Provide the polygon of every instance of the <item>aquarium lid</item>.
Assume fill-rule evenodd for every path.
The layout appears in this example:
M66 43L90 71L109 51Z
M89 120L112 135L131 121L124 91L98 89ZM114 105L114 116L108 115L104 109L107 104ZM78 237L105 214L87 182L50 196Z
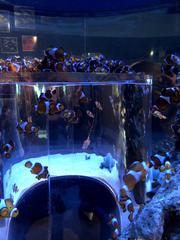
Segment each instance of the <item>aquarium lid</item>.
M64 85L76 85L81 84L79 85L86 84L101 85L106 84L104 85L111 84L140 84L151 85L152 83L152 76L150 75L146 75L142 73L138 74L132 73L133 74L121 73L92 73L62 72L56 73L58 72L39 72L35 73L26 72L22 73L6 73L0 74L0 84L37 84L35 83L44 84L51 84L53 85L54 83Z
M172 6L170 7L176 6L177 9L177 2L170 0L148 0L144 1L138 0L118 0L120 1L114 0L93 0L89 1L73 0L69 0L63 1L55 0L51 1L47 0L8 0L0 0L0 5L6 5L6 8L13 9L14 5L19 5L27 8L31 8L35 9L36 13L42 15L46 15L69 16L94 16L112 14L127 12L147 10L157 8L161 6Z

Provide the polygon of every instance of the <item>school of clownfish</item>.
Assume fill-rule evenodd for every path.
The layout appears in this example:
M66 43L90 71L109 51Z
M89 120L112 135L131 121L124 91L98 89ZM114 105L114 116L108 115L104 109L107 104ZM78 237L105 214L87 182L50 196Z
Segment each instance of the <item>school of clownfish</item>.
M154 116L159 118L160 119L167 119L163 112L166 112L171 104L175 104L173 103L179 104L180 102L180 88L179 86L175 86L177 87L166 88L161 91L161 95L159 97L156 101L155 105L153 106L152 113ZM172 129L174 133L174 137L179 138L180 138L180 118L179 111L178 109L177 115L177 119L171 126ZM178 107L180 107L179 105Z
M147 197L148 197L152 198L155 194L157 190L162 184L162 183L166 183L168 184L170 182L171 178L175 173L175 168L171 166L171 152L166 152L160 151L155 154L151 156L151 160L147 162L142 162L136 161L129 166L123 178L125 185L120 189L119 204L123 212L124 212L128 211L129 215L128 216L129 221L133 221L135 208L134 210L133 202L131 197L131 193L134 189L137 183L141 181L145 182L145 181L150 169L154 171L158 171L157 177L153 177L153 179L151 183L152 184L152 188L150 192L147 192Z
M60 103L56 103L56 89L48 89L45 93L41 93L38 99L38 102L34 109L38 114L43 115L47 115L62 114L63 120L69 124L78 124L81 114L76 112L73 110L65 108L65 105ZM25 164L26 168L30 169L31 174L34 174L38 180L45 179L49 178L49 172L47 166L42 166L42 164L37 162L38 163L32 164L29 160ZM5 199L7 200L0 199L2 204L0 204L4 206L0 208L0 219L8 217L15 217L18 215L18 211L13 205L13 200ZM38 135L39 127L34 126L30 116L26 121L22 121L18 122L16 128L19 134L33 134ZM2 145L0 150L2 158L10 158L12 154L16 147L14 142L11 140L7 143ZM82 90L82 87L79 87L76 92L80 103L86 103L91 100L87 98ZM85 150L88 148L91 142L90 139L90 133L87 138L82 145L82 149ZM103 111L103 107L99 101L95 101L94 104L98 111ZM86 110L86 114L90 119L94 119L95 115L89 110ZM19 191L17 184L13 184L13 192L16 193ZM11 210L9 207L9 201L11 204ZM14 208L15 209L16 214L12 212ZM6 201L8 204L5 205Z
M16 73L23 72L81 72L87 72L110 73L132 73L133 71L131 67L120 60L110 60L106 59L104 55L100 54L94 55L96 56L78 57L73 55L65 52L62 47L58 48L54 47L55 48L49 48L44 51L44 55L42 59L36 58L30 58L26 57L22 58L20 56L16 56L10 57L4 60L0 58L0 72L12 72Z
M123 212L128 211L129 215L128 216L129 221L133 221L135 209L131 197L131 193L138 182L145 181L148 173L148 169L152 168L159 171L160 178L153 179L153 183L155 186L160 185L164 182L169 183L172 177L175 173L175 169L171 166L170 159L171 155L170 152L164 152L160 151L152 156L150 161L146 162L142 162L136 161L129 166L123 178L125 185L120 190L118 201ZM50 49L45 52L45 55L43 61L34 60L36 66L34 69L39 69L42 71L46 71L47 69L61 71L67 70L63 64L66 63L68 67L74 69L74 71L84 71L88 68L87 72L95 71L96 72L110 72L112 69L103 66L100 60L105 59L101 56L94 59L90 58L88 63L75 60L73 65L73 61L69 56L69 62L64 60L66 60L64 52L57 49ZM37 105L35 105L35 111L39 114L43 114L52 115L62 113L65 121L72 124L75 124L79 122L80 113L77 113L73 110L66 109L64 105L53 100L53 96L56 94L56 90L48 90L44 93L41 93ZM161 119L166 119L166 116L162 113L173 103L180 103L180 86L175 87L167 88L163 89L160 96L153 107L152 112L153 115ZM8 217L17 217L19 213L17 208L14 207L12 199L0 199L0 219ZM43 166L39 163L33 164L29 161L25 163L25 167L31 169L31 173L36 175L37 180L49 178L48 166ZM32 134L30 133L38 134L39 128L33 126L32 120L30 119L25 122L21 121L17 126L18 133ZM173 67L173 62L176 61L177 65L180 65L180 58L172 54L169 58L166 58L166 65L163 69L164 73L173 74L177 72L177 68ZM108 224L113 228L112 239L117 239L120 235L120 225L117 218L112 214L110 214ZM11 158L11 152L15 150L15 144L11 141L2 145L1 151L2 157ZM8 63L0 61L1 71L7 70L8 71L13 71L17 72L22 70L22 68L16 66L11 60ZM179 119L172 126L176 138L180 138L180 124ZM115 63L111 62L111 67L116 69L120 69L120 72L128 72L131 70L127 66L117 65L117 62L115 67ZM79 96L79 101L84 102L89 101L80 87L78 94ZM91 142L89 135L83 143L82 148L85 151L89 146ZM95 106L99 111L103 111L103 108L100 102L95 101ZM93 119L95 115L89 110L85 111L89 117ZM157 189L155 187L155 191L149 192L148 195L153 197ZM18 188L15 183L13 186L13 191L17 192ZM61 59L61 62L57 63L58 57L58 53ZM31 61L28 65L32 67ZM100 168L104 167L102 162ZM113 101L112 96L109 101ZM1 67L4 63L5 68ZM70 63L70 58L72 62ZM26 70L28 69L26 65Z

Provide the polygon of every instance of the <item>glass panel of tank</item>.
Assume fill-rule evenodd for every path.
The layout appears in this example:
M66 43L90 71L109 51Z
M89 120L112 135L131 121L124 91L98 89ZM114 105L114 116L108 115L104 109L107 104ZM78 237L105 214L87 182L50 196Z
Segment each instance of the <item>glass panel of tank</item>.
M0 71L3 75L0 79L0 139L1 148L0 171L0 234L4 240L39 239L116 239L123 228L131 221L147 199L146 192L152 194L151 183L152 179L151 172L147 173L144 161L149 162L152 147L154 156L162 148L168 154L173 141L172 136L174 131L167 120L162 125L162 119L153 117L153 142L151 147L151 85L152 75L154 84L153 101L157 105L156 99L161 95L161 87L174 85L174 70L169 69L168 57L163 60L166 54L179 51L180 23L180 18L177 1L159 3L159 5L141 3L131 9L123 6L123 11L111 13L99 11L94 14L86 12L73 15L73 11L59 14L46 11L41 12L41 8L36 9L37 1L26 6L4 6L0 12L0 51L1 55L0 64ZM159 117L163 118L170 118L176 111L175 105L168 113ZM60 57L57 62L56 47L60 49ZM145 73L128 75L125 74L132 71ZM178 135L178 120L174 127ZM165 157L158 155L164 162ZM77 72L75 73L58 73L60 72ZM135 161L144 162L141 165ZM124 169L131 167L128 171Z
M150 133L149 128L150 124L151 80L149 76L143 79L131 80L132 76L128 76L96 74L64 74L60 75L48 73L30 75L22 75L21 82L1 84L1 140L2 144L1 153L2 157L1 166L2 196L5 201L2 207L1 231L8 240L16 238L37 239L41 238L46 239L73 239L82 239L84 235L88 233L87 238L103 239L119 235L122 225L129 221L128 217L133 219L133 213L137 211L135 207L128 215L121 213L119 202L120 188L124 185L123 180L124 168L136 159L144 160L148 155L150 151L148 147ZM140 186L141 194L135 195L137 204L144 203L145 186ZM43 80L46 75L48 81L38 82L39 78ZM5 210L8 211L6 217L2 214ZM58 82L49 82L53 75L53 80Z

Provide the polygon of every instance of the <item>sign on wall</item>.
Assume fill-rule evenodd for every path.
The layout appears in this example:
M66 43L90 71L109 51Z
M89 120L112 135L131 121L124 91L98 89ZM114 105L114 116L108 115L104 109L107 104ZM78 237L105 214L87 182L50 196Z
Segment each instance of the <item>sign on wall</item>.
M6 53L13 54L18 53L18 44L17 37L1 37L1 53Z
M27 9L23 7L19 6L15 6L17 7L14 7L15 25L16 28L27 29L34 29L35 27L35 11L32 9Z
M0 32L10 32L10 16L9 11L4 10L0 10Z
M24 52L28 52L26 51L30 52L34 51L37 41L37 36L27 35L23 35L22 38L22 49Z

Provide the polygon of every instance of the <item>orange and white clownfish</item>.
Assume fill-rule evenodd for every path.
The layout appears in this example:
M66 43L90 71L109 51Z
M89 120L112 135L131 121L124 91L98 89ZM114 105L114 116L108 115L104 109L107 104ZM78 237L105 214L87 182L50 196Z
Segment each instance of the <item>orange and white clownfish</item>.
M49 173L48 168L47 166L42 166L42 164L41 163L37 163L33 164L29 161L28 160L25 164L25 168L26 167L31 169L31 173L37 175L36 177L38 180L43 179L47 179L49 177Z
M169 96L165 96L161 95L156 101L155 105L158 109L162 111L167 110L168 106L169 107L171 103L171 98Z
M16 127L18 131L20 134L24 133L29 134L33 133L37 134L39 130L39 127L34 127L31 121L22 121L16 125L18 126Z
M168 161L166 161L164 166L162 171L162 167L161 170L161 172L165 173L164 174L164 179L166 183L169 183L171 179L171 178L175 173L175 171L172 167L170 162Z
M8 71L13 72L19 72L21 70L21 66L19 64L15 63L9 63L8 66Z
M10 141L8 142L10 143L3 144L1 149L2 155L6 157L6 158L10 158L11 156L11 152L15 150L15 144L12 140Z
M162 111L167 110L167 108L168 108L170 104L174 102L175 103L180 101L180 88L178 87L174 87L170 88L166 88L161 91L161 95L160 96L156 101L155 105L158 109Z
M139 162L137 161L130 165L130 168L129 166L128 171L123 177L124 182L126 186L127 186L129 191L132 191L137 183L140 181L144 181L146 180L147 172L147 167L145 162Z
M125 185L120 189L120 193L119 204L120 206L124 213L125 211L126 213L126 201L129 199L128 194L129 191L127 186Z
M151 161L149 163L150 167L154 167L155 169L159 169L163 164L164 166L165 161L170 160L171 153L169 152L162 152L160 151L156 154L151 156Z
M179 102L180 100L180 88L178 87L172 87L170 88L165 88L161 91L161 95L166 97L166 96L171 98L171 101L174 102Z
M64 56L64 49L62 47L58 48L54 47L55 48L49 48L44 51L44 54L47 58L55 60L64 61L65 57Z
M48 101L53 100L54 101L56 97L56 89L54 88L55 89L50 89L46 90L46 92L45 93L41 93L39 97L39 100L43 100Z
M17 217L19 213L18 209L14 207L13 202L11 199L0 199L0 220L5 218L9 218L13 217L13 218Z
M133 219L134 210L134 206L132 201L130 197L128 196L128 192L129 192L128 188L125 184L121 189L120 191L120 195L119 204L123 211L124 212L128 211L129 212L129 216L128 217L129 221L132 221Z
M118 220L115 216L114 214L110 214L109 216L109 220L108 224L110 225L115 229L120 227L119 221Z
M53 115L57 113L59 113L63 111L65 107L63 107L65 106L59 103L56 103L49 101L40 100L36 106L35 104L35 111L40 114L42 115L46 114Z

